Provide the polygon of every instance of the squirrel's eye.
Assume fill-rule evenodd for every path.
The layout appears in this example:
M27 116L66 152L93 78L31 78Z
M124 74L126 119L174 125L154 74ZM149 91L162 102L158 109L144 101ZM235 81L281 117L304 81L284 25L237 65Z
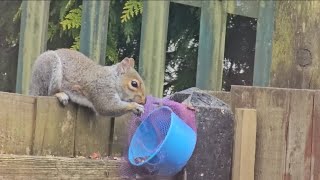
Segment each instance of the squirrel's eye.
M131 85L136 88L138 87L138 82L133 80L132 82L131 80Z

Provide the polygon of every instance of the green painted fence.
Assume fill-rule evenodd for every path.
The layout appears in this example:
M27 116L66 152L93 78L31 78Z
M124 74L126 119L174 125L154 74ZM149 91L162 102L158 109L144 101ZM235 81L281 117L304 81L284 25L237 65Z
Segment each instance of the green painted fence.
M196 86L202 89L213 90L221 90L222 84L223 61L226 27L226 19L227 13L236 14L251 17L258 18L258 26L254 75L254 85L268 86L272 47L264 45L266 42L271 43L273 26L273 3L265 1L240 0L234 1L204 1L196 0L192 1L186 0L171 0L171 2L183 4L201 8L200 34ZM143 1L144 5L141 40L139 71L146 83L148 93L161 98L163 92L164 78L164 65L165 59L168 19L170 1L162 0L156 1ZM46 37L48 18L48 12L50 1L43 0L41 1L23 1L19 57L16 89L17 93L27 94L30 79L30 75L32 64L37 56L46 49ZM109 6L109 1L91 0L84 0L83 4L82 25L80 37L80 51L99 63L104 64L108 24Z

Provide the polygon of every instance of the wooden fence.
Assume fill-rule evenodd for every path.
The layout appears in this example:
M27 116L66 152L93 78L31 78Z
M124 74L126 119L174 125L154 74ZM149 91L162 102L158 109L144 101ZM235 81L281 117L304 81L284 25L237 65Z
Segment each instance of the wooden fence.
M156 1L143 1L144 10L142 19L140 52L139 59L139 71L145 81L147 91L155 96L161 97L163 93L163 88L165 65L165 57L168 26L169 7L171 2L197 7L201 9L198 62L196 84L198 88L220 91L222 86L223 63L226 29L227 13L236 14L256 18L258 18L258 24L254 81L256 85L262 85L266 86L269 78L269 70L271 63L273 24L274 1L269 1L249 0L229 1L225 0L221 1L207 1L197 0L193 1L185 0L160 0ZM47 32L50 2L46 0L39 1L23 1L21 20L18 68L16 88L17 93L26 94L28 91L31 69L33 62L39 54L46 50ZM91 0L83 0L82 23L80 37L80 51L100 64L104 64L109 11L110 5L110 1ZM266 43L271 45L266 46Z
M113 127L109 125L110 118L96 118L85 108L72 104L63 108L54 97L35 97L6 93L0 93L0 153L16 155L0 155L0 173L2 177L10 177L14 175L13 170L18 172L19 177L34 177L46 173L51 176L55 173L67 177L76 177L87 173L79 171L83 168L95 174L96 179L109 177L109 179L119 178L116 172L119 166L120 160L95 160L67 158L77 156L87 156L94 152L99 152L103 155L121 155L123 149L120 138L126 138L125 129L128 118L123 117L116 119ZM320 122L320 91L316 90L269 88L236 86L232 86L231 92L208 92L231 105L236 118L233 165L233 180L249 180L253 178L257 180L304 179L319 179L320 151L319 134ZM25 155L43 155L66 156L64 157L38 157ZM34 172L25 170L32 167ZM255 124L255 112L257 120ZM57 168L53 171L49 168Z

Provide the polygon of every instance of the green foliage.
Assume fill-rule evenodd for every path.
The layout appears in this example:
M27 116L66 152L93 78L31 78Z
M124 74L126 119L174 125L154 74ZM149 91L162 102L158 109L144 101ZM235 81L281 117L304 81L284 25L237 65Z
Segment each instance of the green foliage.
M62 30L70 34L74 39L74 41L71 47L71 49L78 50L80 49L80 38L81 20L82 12L82 8L81 4L78 8L72 9L69 11L60 23L62 27Z
M129 21L131 17L137 16L138 14L142 14L143 8L143 4L141 0L128 0L125 4L123 8L121 19L121 23L123 23Z
M79 29L81 26L81 18L82 10L82 6L78 6L80 7L75 9L70 10L68 14L66 15L60 23L61 24L64 31L66 30L75 29Z

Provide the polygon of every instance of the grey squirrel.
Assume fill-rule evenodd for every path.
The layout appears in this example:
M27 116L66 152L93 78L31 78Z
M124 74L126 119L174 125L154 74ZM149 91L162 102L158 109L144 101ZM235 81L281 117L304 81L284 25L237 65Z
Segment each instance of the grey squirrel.
M88 107L94 111L98 115L117 117L125 114L131 112L139 114L144 112L144 105L146 102L144 82L138 73L134 68L134 59L125 57L122 61L111 66L103 66L96 63L80 52L68 49L58 49L57 51L49 50L39 55L33 64L29 94L33 96L55 96L63 105L67 104L69 100L77 104Z

